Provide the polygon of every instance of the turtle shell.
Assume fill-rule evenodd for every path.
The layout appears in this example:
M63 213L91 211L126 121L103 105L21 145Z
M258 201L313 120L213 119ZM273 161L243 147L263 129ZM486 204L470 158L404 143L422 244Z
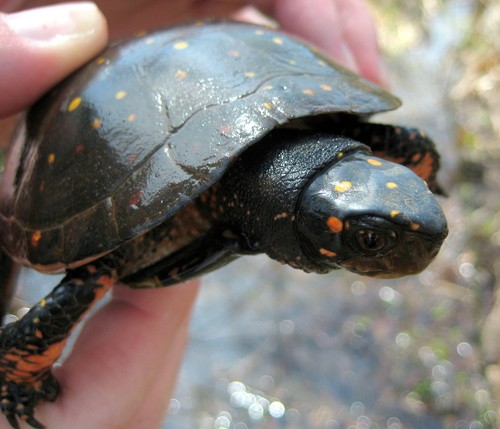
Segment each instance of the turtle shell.
M181 26L141 35L116 43L49 92L30 109L14 137L0 194L0 222L3 245L14 259L47 271L77 265L110 251L120 244L164 221L219 179L234 158L273 129L297 118L345 112L357 115L367 115L399 107L399 100L381 89L331 62L312 48L284 34L255 25L230 22L215 22Z

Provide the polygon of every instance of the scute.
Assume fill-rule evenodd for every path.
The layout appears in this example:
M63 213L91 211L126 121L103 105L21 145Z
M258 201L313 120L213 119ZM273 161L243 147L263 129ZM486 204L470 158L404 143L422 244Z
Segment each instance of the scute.
M231 161L246 148L276 127L297 118L343 112L366 115L399 107L399 100L384 91L325 59L305 45L287 36L249 24L217 22L199 26L183 26L159 31L113 45L46 95L29 111L14 140L0 194L0 226L4 246L14 258L33 265L56 267L75 263L111 250L122 242L159 224L220 178Z

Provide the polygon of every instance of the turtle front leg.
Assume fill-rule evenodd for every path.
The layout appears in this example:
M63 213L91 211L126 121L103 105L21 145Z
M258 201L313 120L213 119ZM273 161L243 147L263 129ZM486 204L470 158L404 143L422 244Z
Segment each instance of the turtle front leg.
M34 418L34 408L40 401L55 401L60 391L57 381L52 375L50 369L60 355L73 328L82 317L106 292L117 280L116 270L111 265L102 259L68 272L66 276L52 292L39 302L20 320L4 327L0 332L0 409L6 417L13 428L19 428L18 419L24 420L33 428L44 428L44 426Z

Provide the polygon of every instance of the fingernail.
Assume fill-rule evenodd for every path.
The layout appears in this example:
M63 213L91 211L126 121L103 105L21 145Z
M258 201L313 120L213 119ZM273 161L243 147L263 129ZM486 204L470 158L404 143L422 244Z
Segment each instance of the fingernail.
M343 43L341 43L341 53L343 58L342 61L343 65L347 67L350 70L356 73L360 73L359 67L352 52L350 48L347 44Z
M70 3L30 9L25 11L9 14L5 18L11 30L24 38L37 42L63 42L68 39L71 39L91 36L96 31L96 27L102 19L102 14L94 3L90 2L83 2L79 3Z

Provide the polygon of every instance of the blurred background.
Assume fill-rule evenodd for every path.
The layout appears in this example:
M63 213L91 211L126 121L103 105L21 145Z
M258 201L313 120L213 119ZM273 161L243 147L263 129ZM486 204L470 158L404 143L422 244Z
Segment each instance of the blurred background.
M496 427L500 397L500 306L495 305L496 284L500 275L500 3L496 0L368 0L378 24L380 42L387 61L392 91L405 102L397 112L374 117L376 121L420 126L435 139L442 155L441 181L450 196L441 200L450 224L450 235L436 261L421 275L397 280L372 280L341 272L323 276L306 274L277 264L266 257L245 257L204 278L193 320L190 339L176 393L163 429L284 429L383 429L479 429ZM25 272L28 284L34 275Z

